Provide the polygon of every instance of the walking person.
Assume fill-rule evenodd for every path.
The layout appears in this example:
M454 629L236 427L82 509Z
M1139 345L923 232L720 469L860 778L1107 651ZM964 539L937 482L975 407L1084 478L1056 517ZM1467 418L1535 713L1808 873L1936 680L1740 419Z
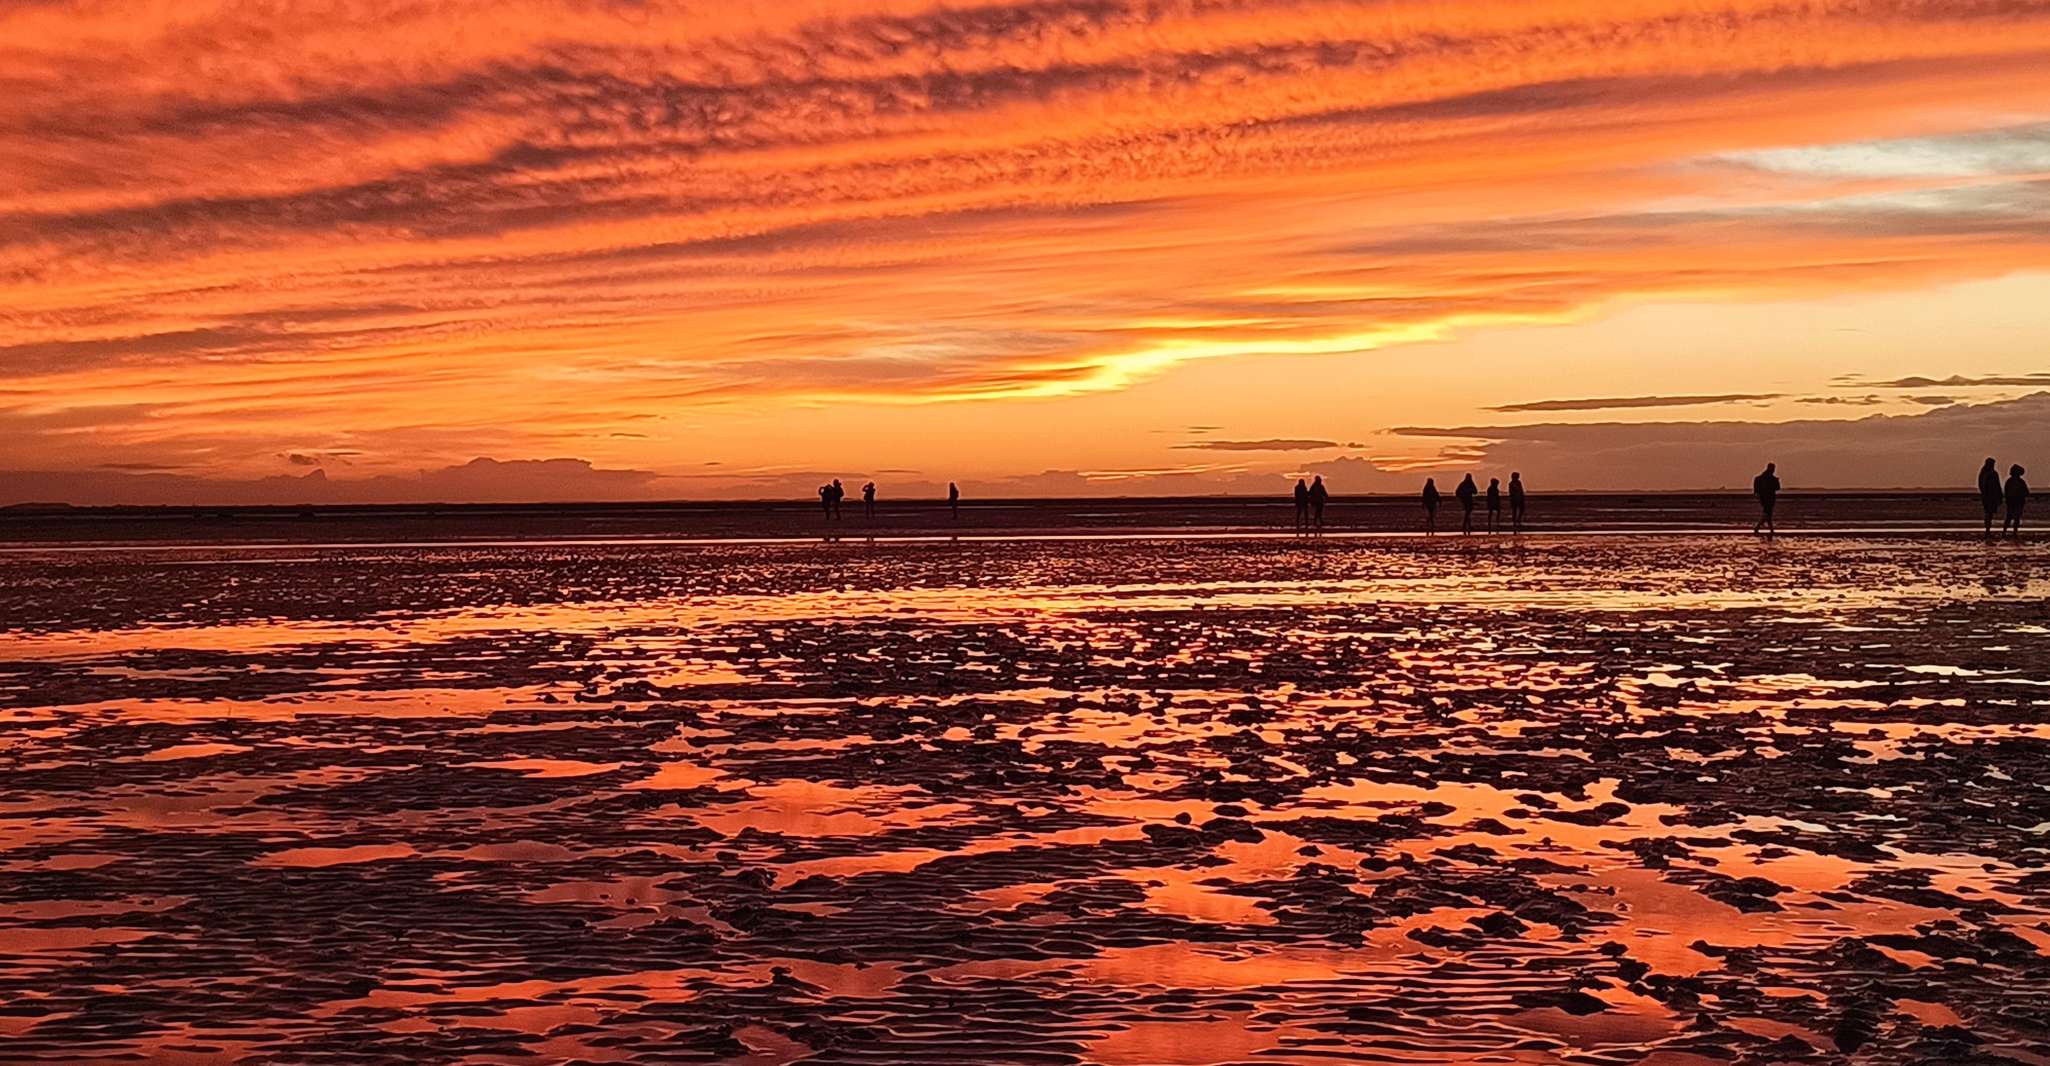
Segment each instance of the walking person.
M1472 516L1478 489L1472 475L1468 473L1454 492L1462 508L1462 534L1472 534Z
M2029 494L2028 486L2024 478L2024 469L2019 463L2010 467L2010 475L2005 483L2004 492L2006 514L2002 532L2009 536L2019 537L2022 516Z
M1983 510L1985 535L1990 539L1993 535L1992 524L1996 516L2000 514L2004 503L2004 490L1995 459L1988 456L1979 472L1978 484Z
M1315 531L1321 533L1324 522L1324 510L1329 498L1329 493L1320 475L1316 475L1309 489L1309 499L1312 515L1312 523Z
M1769 462L1761 473L1754 478L1753 489L1761 508L1761 515L1754 527L1754 535L1763 532L1769 537L1776 536L1774 517L1777 496L1781 488L1781 482L1776 473L1776 464Z
M1526 506L1525 484L1521 481L1520 472L1512 472L1508 491L1512 528L1512 532L1520 534L1523 528Z
M875 516L876 486L873 481L869 481L862 487L862 495L864 504L865 518L872 521Z
M1441 500L1441 494L1435 484L1434 478L1427 478L1422 493L1422 504L1425 512L1427 525L1427 535L1435 535L1436 516Z
M951 515L953 520L958 522L959 512L960 491L956 483L950 481L948 491L948 501Z
M1487 531L1492 534L1498 531L1503 499L1501 486L1499 478L1491 478L1486 494L1487 522Z
M1294 488L1295 518L1295 527L1298 533L1306 531L1309 524L1310 491L1306 481L1299 478Z

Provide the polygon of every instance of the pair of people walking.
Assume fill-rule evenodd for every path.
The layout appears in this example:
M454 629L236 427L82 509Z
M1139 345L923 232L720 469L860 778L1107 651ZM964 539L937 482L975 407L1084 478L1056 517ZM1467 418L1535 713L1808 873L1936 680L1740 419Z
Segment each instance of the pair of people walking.
M1988 457L1979 472L1978 481L1984 516L1984 528L1986 536L1993 537L1993 519L2004 511L2001 533L2008 536L2019 536L2022 515L2029 495L2024 468L2018 464L2011 465L2008 478L2002 483L1995 458Z
M1296 514L1296 528L1298 532L1321 531L1324 521L1324 511L1329 499L1329 493L1320 475L1315 475L1313 483L1299 479L1294 491Z
M1522 532L1527 506L1526 491L1519 472L1512 472L1506 493L1509 510L1510 532ZM1462 509L1462 534L1473 533L1473 514L1482 495L1472 474L1467 474L1454 491ZM1489 533L1499 532L1505 492L1499 478L1492 478L1485 493L1486 515L1486 528ZM1437 512L1443 497L1432 478L1427 478L1422 495L1427 524L1427 533L1435 534Z

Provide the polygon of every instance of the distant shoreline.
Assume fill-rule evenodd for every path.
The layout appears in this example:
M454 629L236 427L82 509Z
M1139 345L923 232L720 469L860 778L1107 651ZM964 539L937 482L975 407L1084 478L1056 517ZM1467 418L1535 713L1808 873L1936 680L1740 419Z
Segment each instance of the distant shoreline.
M817 501L686 501L655 503L262 505L241 507L133 506L0 509L0 542L15 545L410 543L485 543L607 540L660 542L767 540L1076 537L1095 535L1215 536L1293 534L1293 502L1279 497L1221 496L963 500L958 520L939 499L881 500L871 520L858 499L843 503L839 520L826 520ZM1700 533L1749 531L1757 504L1744 492L1594 492L1532 494L1528 533ZM1973 493L1901 490L1808 491L1784 492L1780 508L1782 532L1955 533L1979 530L1978 498ZM1423 511L1414 496L1336 496L1326 512L1326 534L1397 534L1423 531ZM1458 537L1459 508L1448 498L1438 517L1439 534Z

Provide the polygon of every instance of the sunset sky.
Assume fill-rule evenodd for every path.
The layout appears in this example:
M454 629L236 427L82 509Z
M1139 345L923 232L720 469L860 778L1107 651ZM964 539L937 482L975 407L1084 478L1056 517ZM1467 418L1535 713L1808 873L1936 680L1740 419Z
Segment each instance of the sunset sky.
M1409 491L1428 473L1521 469L1537 489L1738 486L1770 458L1793 486L1965 486L1985 454L2050 467L2050 3L2021 0L1391 0L1287 3L1276 0L796 0L680 2L111 1L0 6L0 504L799 496L833 475L913 496L955 480L977 495L1275 491L1314 470L1343 492Z

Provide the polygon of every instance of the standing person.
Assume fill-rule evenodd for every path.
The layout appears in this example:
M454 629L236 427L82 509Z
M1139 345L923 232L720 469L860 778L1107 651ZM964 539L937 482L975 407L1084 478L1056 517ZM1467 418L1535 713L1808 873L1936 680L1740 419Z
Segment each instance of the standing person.
M830 521L833 516L832 487L829 483L819 487L818 492L825 520Z
M1295 525L1298 532L1306 531L1309 523L1309 509L1310 491L1307 484L1303 479L1299 478L1294 489L1294 499L1296 516Z
M1985 535L1989 538L1993 536L1992 523L1996 515L2001 511L2004 501L2004 490L1995 459L1988 456L1979 472L1978 485L1982 503Z
M1775 536L1774 514L1777 496L1782 485L1776 474L1776 464L1769 462L1762 473L1754 477L1753 490L1761 508L1761 516L1754 526L1754 535L1763 531L1768 536Z
M2022 514L2029 495L2029 490L2024 477L2024 469L2019 463L2010 467L2010 475L2006 482L2004 490L2006 514L2003 526L2003 532L2011 536L2019 536Z
M960 491L956 483L950 481L948 492L948 501L952 518L958 522L959 510Z
M1488 532L1492 534L1498 531L1500 513L1502 508L1502 492L1499 478L1491 478L1489 487L1486 492L1487 528Z
M1462 523L1462 534L1472 533L1472 516L1478 489L1470 472L1455 490L1455 494L1463 510Z
M866 518L872 521L875 515L876 486L873 481L869 481L862 487L862 494Z
M831 483L830 506L833 518L837 520L842 517L841 505L846 493L840 479L835 478Z
M1434 478L1427 477L1422 493L1422 503L1425 511L1427 523L1427 535L1435 535L1435 521L1441 498L1441 494L1435 484Z
M1321 533L1324 521L1324 510L1329 498L1329 493L1320 475L1316 475L1309 490L1309 499L1312 515L1312 522L1315 529Z
M1523 526L1526 507L1526 497L1524 484L1520 478L1520 472L1512 472L1508 490L1512 527L1512 532L1521 533Z

